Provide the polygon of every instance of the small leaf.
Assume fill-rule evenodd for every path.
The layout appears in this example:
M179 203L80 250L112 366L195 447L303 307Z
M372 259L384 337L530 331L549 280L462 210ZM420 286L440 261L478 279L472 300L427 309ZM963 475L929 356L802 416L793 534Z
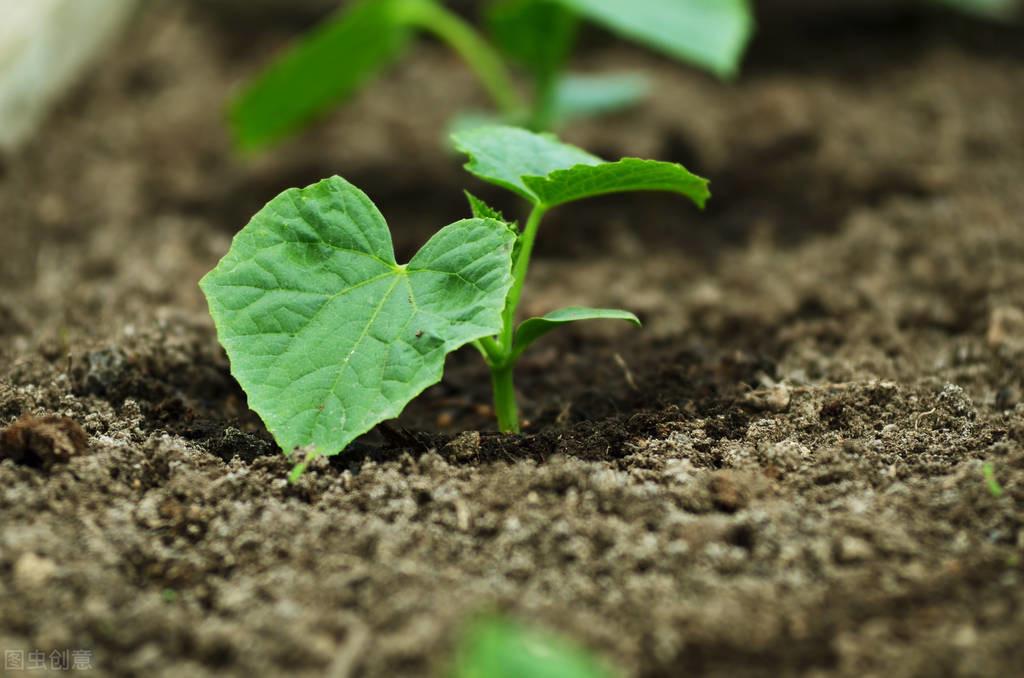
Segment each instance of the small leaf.
M730 77L736 74L742 55L753 29L753 17L747 0L558 0L562 4L614 32L647 45L671 56L702 67L721 77Z
M206 295L220 340L230 358L232 373L247 393L249 402L286 453L304 446L312 454L335 454L379 422L397 416L412 398L441 379L445 355L469 342L498 333L502 326L501 314L511 283L511 253L515 236L506 224L490 219L467 219L442 228L405 266L396 263L388 228L382 215L362 191L337 176L305 188L288 190L273 199L237 234L227 255L199 284Z
M514 233L516 238L513 250L512 257L513 265L518 258L521 248L521 242L518 236L519 232L518 222L512 221L508 221L500 211L492 207L468 191L464 191L470 204L471 210L474 217L479 218L493 219L505 223L512 233Z
M471 211L475 218L492 219L506 223L511 223L506 220L502 212L491 206L468 191L464 191L470 205Z
M499 619L480 621L467 633L460 646L452 674L454 678L610 678L615 674L593 655L554 634L526 628L514 623Z
M544 176L554 171L582 164L598 165L603 162L600 158L578 148L558 141L553 135L534 133L521 128L498 126L472 128L451 136L457 150L466 153L470 159L465 168L471 173L488 182L513 191L535 204L538 200L521 179L525 176Z
M650 88L649 80L640 74L630 73L611 74L569 74L562 77L557 83L552 104L552 116L556 123L564 123L575 119L593 117L618 111L632 106L648 95Z
M552 135L535 133L512 127L477 128L452 136L457 149L469 155L470 160L465 166L469 172L484 180L516 192L534 205L548 208L585 198L614 193L654 190L674 192L686 196L702 208L710 195L707 180L692 174L679 164L632 158L625 158L617 162L607 162L574 146L560 142Z
M629 321L640 327L641 323L633 313L617 309L604 309L580 307L567 307L549 313L541 317L529 318L519 325L515 333L513 345L513 355L519 355L530 345L538 339L562 325L578 321L611 319Z
M398 17L399 0L362 0L326 20L279 57L233 101L228 115L236 142L243 149L254 149L276 142L301 127L333 105L350 96L383 68L398 58L410 40L411 30Z
M545 177L524 177L523 181L543 205L551 207L590 197L608 194L636 191L664 191L677 193L690 198L694 203L703 208L709 195L708 181L689 172L679 164L634 158L625 158L620 161L593 166L578 166L570 169L553 172Z

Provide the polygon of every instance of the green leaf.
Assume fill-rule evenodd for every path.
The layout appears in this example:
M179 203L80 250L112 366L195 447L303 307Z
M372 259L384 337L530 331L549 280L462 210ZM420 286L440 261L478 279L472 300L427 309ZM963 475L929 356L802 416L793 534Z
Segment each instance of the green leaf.
M485 219L493 219L507 224L511 223L506 220L502 212L488 204L468 191L464 191L470 205L471 211L474 217Z
M568 74L559 79L555 89L551 114L556 123L564 123L575 119L593 117L618 111L632 106L648 95L650 88L649 80L640 74L628 73L616 74Z
M707 180L692 174L679 164L633 158L625 158L616 162L607 162L574 146L560 142L552 135L535 133L512 127L486 127L455 134L452 138L457 149L469 155L470 160L465 166L469 172L490 183L512 190L536 206L548 208L589 197L622 192L655 190L673 192L686 196L702 208L710 195Z
M477 623L467 634L458 651L452 676L458 678L611 678L614 674L595 657L558 636L530 629L505 621L495 619Z
M575 14L553 0L500 0L490 6L487 13L487 23L495 42L503 52L526 69L538 84L539 89L543 89L546 83L552 82L570 55L575 39L578 22Z
M522 180L522 176L544 176L554 171L583 164L596 165L603 162L600 158L578 148L558 141L553 135L533 133L521 128L498 126L472 128L453 134L452 139L457 150L468 155L470 159L464 168L479 178L517 193L532 203L536 203L536 197L526 186Z
M243 149L255 149L275 142L295 131L334 105L350 96L381 70L399 57L410 40L411 30L399 19L400 0L363 0L326 20L279 57L231 103L229 118L236 143Z
M578 166L571 169L555 171L544 177L523 177L523 181L543 205L551 207L598 195L636 191L662 191L678 193L689 198L702 209L709 195L707 180L692 174L679 164L634 158L625 158L620 161L593 166Z
M740 60L753 29L753 18L747 0L558 0L562 4L612 31L674 57L704 68L721 77L731 77L737 72Z
M567 307L549 313L541 317L529 318L519 325L515 333L513 345L513 355L518 356L530 345L543 336L564 324L581 321L611 319L629 321L640 327L641 323L633 313L617 309L604 309L580 307Z
M284 452L311 445L312 454L334 454L381 421L397 416L412 398L441 379L445 356L456 348L502 330L501 314L511 283L511 253L515 237L506 224L490 219L466 219L443 228L405 265L396 264L386 220L363 192L337 176L305 188L288 190L273 199L237 234L227 255L199 284L206 295L220 341L230 358L232 372Z
M513 266L519 255L521 248L521 241L518 236L519 232L518 222L512 221L508 221L504 216L502 212L491 206L468 191L464 191L470 204L472 215L477 218L493 219L505 223L512 233L514 233L516 238L512 255Z

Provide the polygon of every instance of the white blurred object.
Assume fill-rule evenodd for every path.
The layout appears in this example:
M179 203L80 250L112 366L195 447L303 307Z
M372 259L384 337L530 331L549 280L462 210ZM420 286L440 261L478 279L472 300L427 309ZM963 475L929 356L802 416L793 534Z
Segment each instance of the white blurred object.
M76 80L125 24L137 0L0 0L0 150L9 150L27 140L57 97Z

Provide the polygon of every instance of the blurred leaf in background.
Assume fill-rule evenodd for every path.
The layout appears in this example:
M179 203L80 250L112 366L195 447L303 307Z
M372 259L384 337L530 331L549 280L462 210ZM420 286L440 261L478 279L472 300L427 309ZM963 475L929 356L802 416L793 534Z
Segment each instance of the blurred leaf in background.
M1021 7L1020 0L937 0L941 3L963 11L990 18L1001 19L1009 19L1019 14Z
M616 674L590 654L557 636L500 619L488 619L476 623L465 636L457 652L452 678L613 678Z
M555 125L581 118L595 117L628 108L644 98L650 93L651 85L646 77L638 73L602 73L598 74L565 74L557 81L551 104L550 115Z
M576 37L578 21L576 15L557 2L550 0L501 0L492 4L487 11L487 23L498 47L508 56L523 67L539 82L552 80L568 60ZM536 39L541 35L545 39Z
M558 0L591 20L624 37L633 39L661 52L707 69L721 77L732 77L737 73L740 59L753 30L753 17L747 0Z
M529 73L533 81L534 97L532 120L527 121L532 128L541 129L549 128L553 120L553 107L560 73L571 55L577 33L578 16L558 2L546 0L500 0L491 5L487 14L486 21L495 42L501 51Z
M361 0L339 11L316 27L254 80L231 105L229 116L236 142L242 149L253 149L275 142L299 129L311 119L352 94L381 70L401 55L411 36L411 29L394 20L395 2L391 0Z
M449 9L442 0L357 0L330 17L277 58L264 72L247 85L230 107L229 119L237 145L243 149L255 149L279 141L349 97L403 53L414 33L428 32L453 49L474 72L490 96L500 122L525 125L533 129L548 129L567 120L614 111L635 102L646 90L641 80L598 76L566 76L563 72L572 52L580 18L587 19L616 34L725 78L734 77L754 25L748 0L493 0L484 4L486 37L461 15ZM514 64L532 79L532 97L524 98L509 73Z

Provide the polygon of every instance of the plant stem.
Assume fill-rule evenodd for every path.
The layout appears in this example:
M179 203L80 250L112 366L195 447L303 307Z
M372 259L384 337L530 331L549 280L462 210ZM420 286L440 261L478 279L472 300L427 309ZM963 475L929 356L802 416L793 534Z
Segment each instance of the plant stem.
M493 337L484 337L474 342L474 346L478 349L488 365L505 363L507 357L498 343Z
M498 421L499 431L507 433L516 433L520 431L518 410L513 377L517 355L513 348L516 312L521 296L535 239L546 208L535 206L519 239L520 249L512 268L513 283L508 295L502 317L503 324L501 336L496 340L489 337L476 341L476 345L483 355L491 371L494 406Z
M402 11L400 18L410 25L418 26L432 33L455 50L476 74L502 113L512 120L522 115L525 106L510 78L500 55L464 19L432 0L407 0L400 6Z
M515 315L521 296L529 266L535 239L542 219L547 209L541 206L535 206L529 216L525 227L519 238L520 244L520 251L513 265L513 284L508 296L503 314L503 334L500 343L506 357L512 356L515 324Z
M504 433L518 433L520 430L513 376L514 365L509 363L497 367L491 366L494 406L498 421L499 430Z

